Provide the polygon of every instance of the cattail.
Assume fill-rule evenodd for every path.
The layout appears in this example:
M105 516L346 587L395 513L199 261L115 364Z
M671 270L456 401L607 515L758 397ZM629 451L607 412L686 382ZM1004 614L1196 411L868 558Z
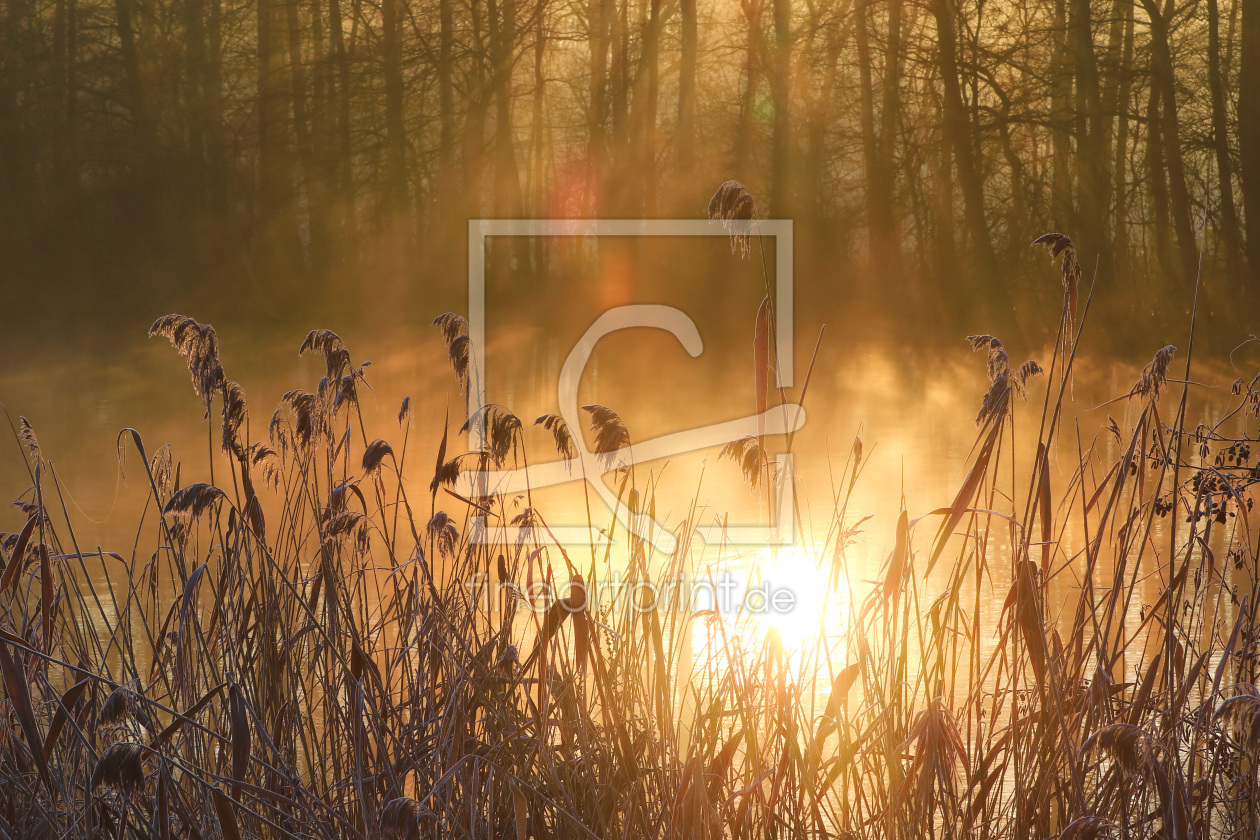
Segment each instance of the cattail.
M1246 750L1260 758L1260 696L1253 694L1242 694L1225 700L1216 711L1214 718L1232 732Z
M755 200L743 184L735 180L727 180L721 184L710 200L708 207L708 219L722 221L724 228L729 231L732 252L748 257L750 251L752 221L756 218Z
M199 323L185 316L171 314L155 321L148 332L149 337L160 336L167 338L180 355L186 360L196 394L201 397L208 417L213 396L223 386L225 379L219 355L217 335L211 325Z
M719 453L719 459L728 458L739 465L746 481L753 490L757 488L763 473L770 463L766 457L757 437L748 434L726 444Z
M139 793L144 786L145 774L142 761L145 747L139 744L123 742L112 745L102 754L93 771L90 783L93 790L102 785L114 788L128 796Z
M437 511L429 521L427 525L427 533L437 546L441 554L449 558L453 556L459 537L458 531L448 515L442 511Z
M196 483L175 492L164 508L164 513L187 514L194 519L201 515L212 503L226 495L222 490L206 483Z
M630 446L630 437L624 422L614 410L598 404L582 405L582 409L591 415L592 430L596 437L594 451L601 456L605 469L612 469L618 451Z
M566 461L572 461L576 456L577 452L572 433L567 424L558 414L545 414L540 416L534 421L534 425L541 426L552 434L557 453Z
M1097 840L1097 838L1111 836L1116 828L1115 824L1109 820L1098 816L1083 816L1070 823L1059 835L1059 840Z
M1103 727L1088 737L1082 746L1081 755L1083 757L1100 752L1106 753L1118 767L1130 776L1141 774L1152 767L1154 759L1154 744L1149 735L1141 728L1135 725L1124 723L1115 723Z
M389 443L380 439L371 442L364 450L362 466L365 473L371 473L377 471L386 456L393 457L394 451Z

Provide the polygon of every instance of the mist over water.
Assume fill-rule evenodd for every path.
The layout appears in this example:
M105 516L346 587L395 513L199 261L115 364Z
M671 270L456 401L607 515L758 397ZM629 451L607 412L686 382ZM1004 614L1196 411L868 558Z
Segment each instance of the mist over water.
M485 401L504 405L526 423L526 461L557 461L550 435L528 424L539 415L557 412L558 373L573 345L602 313L616 306L649 302L677 307L693 321L705 346L694 359L666 331L638 328L609 335L596 346L580 382L578 403L607 405L621 414L634 443L754 414L753 320L767 284L775 285L775 243L758 244L748 259L739 259L715 224L713 238L492 238L487 246L485 347L476 349L485 368ZM889 294L865 316L874 290L849 296L845 287L829 287L808 261L795 261L792 344L795 380L783 395L796 402L808 375L807 422L792 444L798 548L819 567L844 465L859 438L868 457L847 512L850 524L865 517L847 550L853 578L872 580L890 550L899 510L916 518L949 504L962 480L978 434L975 418L987 385L984 356L970 351L961 328L987 316L957 321L920 311L915 324L887 327L901 301ZM195 309L200 301L174 287L167 298L105 321L80 316L61 342L40 342L10 334L0 340L15 346L0 376L0 397L13 419L28 417L58 477L79 543L130 554L149 488L138 461L115 446L121 429L136 428L150 453L169 443L187 482L207 479L210 449L220 476L229 469L179 361L164 341L144 338L149 322L167 310ZM429 480L445 417L449 417L452 452L468 446L467 435L455 435L468 414L437 329L429 324L440 311L467 312L466 268L454 264L432 288L405 304L365 312L362 300L376 297L370 282L311 322L259 320L257 312L210 301L227 375L245 386L253 439L265 439L267 420L284 393L294 388L313 390L324 369L318 357L296 353L309 326L334 328L358 359L371 360L360 408L371 435L410 441L404 479L421 496ZM1115 446L1102 429L1113 414L1122 425L1130 421L1128 402L1109 403L1129 391L1146 359L1116 351L1110 329L1094 311L1065 393L1063 432L1051 457L1053 479L1066 482L1082 448ZM736 462L719 457L720 445L640 465L655 486L658 520L673 530L695 507L704 523L757 524L768 522L766 496L747 486ZM1200 351L1188 416L1223 416L1230 384L1260 352L1251 344L1234 355L1237 373L1209 350ZM1054 307L1008 320L1005 340L1013 365L1029 357L1050 365ZM1041 376L1018 407L1013 432L1019 469L1027 468L1048 387L1054 400L1062 383ZM578 473L571 483L534 491L534 502L554 527L584 524L587 502ZM16 441L0 449L0 494L14 500L31 484ZM1153 349L1182 338L1150 336L1123 339ZM398 405L408 395L413 403L407 430L397 427ZM1018 518L1026 499L1006 498L999 509ZM1058 291L1056 270L1045 267L1048 300ZM6 530L19 529L23 515L15 509L4 515ZM593 518L611 524L611 512L596 498ZM787 450L780 435L766 443L771 458ZM1237 416L1224 431L1245 432L1246 420ZM1062 550L1076 550L1069 522ZM1223 336L1208 334L1207 345L1228 343ZM601 479L615 490L615 475Z

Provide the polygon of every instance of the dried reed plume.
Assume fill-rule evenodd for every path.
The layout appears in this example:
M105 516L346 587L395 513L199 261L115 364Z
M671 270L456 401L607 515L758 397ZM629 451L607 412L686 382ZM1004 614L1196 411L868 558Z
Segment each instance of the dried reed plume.
M1110 836L1116 829L1116 825L1108 819L1097 816L1083 816L1070 823L1059 835L1059 840L1095 840L1102 837Z
M1077 309L1079 283L1081 278L1081 270L1075 245L1067 235L1059 233L1048 233L1035 240L1032 244L1044 246L1052 262L1061 256L1061 282L1068 301L1069 313L1073 322L1075 321Z
M939 698L931 701L926 709L920 712L903 747L914 746L910 767L904 783L916 801L915 811L924 819L930 819L933 809L932 804L938 795L952 794L954 790L954 776L957 765L967 766L967 753L954 716Z
M448 359L466 396L469 388L469 367L471 348L467 321L464 317L451 312L440 314L431 324L437 326L441 330L447 351Z
M1155 756L1154 743L1145 730L1138 726L1126 723L1114 723L1102 727L1087 738L1081 749L1082 758L1101 752L1106 753L1126 775L1135 776L1146 772L1152 768Z
M143 764L143 757L146 747L135 743L121 742L112 745L105 750L96 764L91 777L91 788L96 789L103 785L113 788L128 796L137 795L144 787L145 775Z
M483 452L476 452L462 453L440 464L436 470L430 485L430 491L435 492L440 485L454 486L457 482L461 473L465 471L462 465L463 460L468 459L478 460L478 465L475 469L481 469L489 459Z
M595 438L594 452L601 456L600 459L605 468L611 470L616 463L616 454L619 450L629 447L631 442L627 428L621 418L614 410L599 404L582 405L582 409L591 415L591 425Z
M326 329L315 329L308 333L299 350L299 356L309 350L323 354L326 365L326 375L329 380L334 381L340 380L350 363L349 352L340 337L335 333Z
M279 484L281 463L278 453L270 446L261 442L255 442L246 449L244 455L251 468L259 470L265 482L274 488L278 488Z
M708 219L713 220L720 220L729 233L732 252L748 257L751 249L751 232L753 221L757 218L755 201L745 185L735 180L727 180L721 184L710 200L708 207Z
M501 404L489 403L476 410L461 427L460 433L464 433L476 428L481 433L484 449L496 465L502 465L510 454L515 456L522 425L519 419Z
M192 318L176 314L170 314L155 321L150 328L148 337L161 336L167 338L187 363L195 392L202 400L208 418L214 394L223 386L225 379L220 359L216 332L212 326L198 323Z
M247 418L246 396L243 388L235 381L227 380L223 388L222 423L222 447L224 451L243 456L244 446L239 434Z
M111 692L101 706L97 713L96 722L97 727L121 724L128 719L136 717L137 709L134 694L126 687L120 685Z
M421 822L434 822L435 815L429 810L424 808L415 800L408 797L401 797L388 801L381 810L379 822L381 840L419 840L422 836Z
M1167 381L1168 369L1173 356L1178 349L1172 345L1167 345L1159 350L1148 364L1144 368L1139 379L1130 391L1129 396L1139 396L1145 398L1158 399L1161 390Z
M1252 753L1255 757L1260 758L1260 696L1253 694L1242 694L1225 700L1215 712L1214 719L1234 734L1241 743L1244 749Z
M368 444L364 451L362 462L363 472L368 473L377 471L386 456L393 457L394 451L391 445L384 440L378 439Z
M727 443L719 453L719 459L728 458L739 465L746 481L752 489L757 489L763 474L770 463L756 436L747 435Z
M428 535L434 542L442 556L453 557L459 538L458 529L445 511L437 511L427 524L426 530Z
M552 434L554 444L557 452L564 460L569 461L576 457L577 451L571 430L568 425L560 415L554 414L544 414L535 419L534 425L541 426Z
M38 462L42 460L42 451L36 435L28 419L24 416L20 416L19 421L19 439L26 447L30 453L33 461Z
M215 501L225 497L224 493L220 488L204 483L195 483L176 491L164 507L163 513L185 514L194 519L200 516Z
M1035 360L1027 360L1012 374L1009 363L1009 356L1000 340L990 335L971 335L966 338L974 351L986 351L986 365L990 386L985 395L975 421L979 426L992 418L1004 419L1012 393L1021 397L1026 393L1027 383L1031 378L1045 372Z
M296 419L295 430L296 438L302 447L308 447L316 436L324 432L326 424L318 395L301 389L294 389L282 395L282 403L287 404ZM284 437L278 438L276 431L278 424L278 414L273 416L271 427L273 442L283 453L287 447Z

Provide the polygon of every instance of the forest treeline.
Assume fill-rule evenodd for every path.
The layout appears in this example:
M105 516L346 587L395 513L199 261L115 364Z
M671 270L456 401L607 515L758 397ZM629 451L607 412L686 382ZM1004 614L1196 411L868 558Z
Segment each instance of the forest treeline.
M697 215L723 177L748 182L765 216L798 218L819 248L887 283L913 276L980 287L999 301L1006 293L1006 265L1026 257L1031 238L1050 229L1071 234L1086 265L1174 290L1192 285L1201 254L1212 287L1233 292L1260 285L1260 211L1260 135L1260 0L473 0L4 0L0 5L0 241L9 255L46 255L68 241L98 241L98 251L188 254L190 263L229 254L255 276L327 277L367 253L461 254L467 217Z

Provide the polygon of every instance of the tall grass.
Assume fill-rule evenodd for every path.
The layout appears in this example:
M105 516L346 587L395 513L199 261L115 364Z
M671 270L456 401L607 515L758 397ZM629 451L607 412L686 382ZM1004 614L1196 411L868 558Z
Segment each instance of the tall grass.
M1220 421L1192 425L1165 347L1126 396L1137 418L1131 427L1065 428L1064 405L1090 300L1078 301L1076 255L1066 237L1050 242L1058 259L1070 259L1052 362L1012 367L998 338L971 337L990 374L964 484L943 509L902 513L876 589L819 624L817 644L789 652L774 632L758 637L664 589L653 600L639 584L706 573L692 553L698 510L682 518L676 553L660 558L634 527L611 543L559 547L541 510L488 488L471 498L454 492L458 477L525 463L524 424L502 406L481 412L486 451L454 454L459 436L448 428L432 469L408 463L407 401L392 442L368 436L357 403L367 373L333 332L312 331L301 350L322 355L327 370L316 391L289 391L264 431L223 369L213 328L175 315L153 325L186 358L212 442L230 456L231 474L209 476L124 429L119 442L137 455L152 494L133 547L120 554L78 544L57 477L26 422L18 430L32 470L25 527L5 539L0 589L0 661L5 697L0 715L0 837L572 838L1093 838L1255 837L1260 829L1260 697L1256 697L1256 539L1250 523L1254 482L1249 440L1225 438ZM848 568L852 495L866 461L860 441L849 455L830 523L817 535L836 604L848 581L871 571ZM1035 437L1016 437L1012 415L1032 376L1048 383ZM653 486L625 465L616 470L618 494L635 516L654 516ZM439 318L457 377L467 384L468 339L462 318ZM590 406L596 442L607 453L629 445L613 410ZM1257 381L1235 383L1235 409L1255 429L1260 394ZM753 484L769 475L757 441L731 449ZM551 584L562 598L540 609L502 584ZM522 528L520 540L473 541L478 519ZM561 455L571 457L576 430L542 417ZM1052 451L1073 453L1067 481L1052 487ZM409 495L403 473L432 477L424 496ZM997 625L981 621L985 603L1002 603ZM1134 616L1153 577L1159 598ZM592 610L614 570L625 572ZM1076 597L1050 598L1052 583Z

